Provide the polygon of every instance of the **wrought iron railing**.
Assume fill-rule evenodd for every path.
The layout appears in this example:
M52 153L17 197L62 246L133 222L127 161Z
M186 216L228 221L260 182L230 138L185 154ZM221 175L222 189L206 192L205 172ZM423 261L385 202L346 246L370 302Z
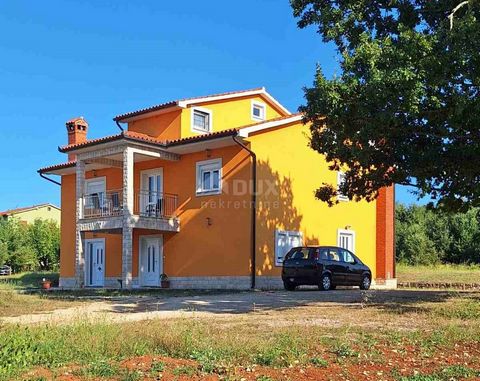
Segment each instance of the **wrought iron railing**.
M119 216L122 214L123 206L123 195L122 190L107 190L109 191L95 193L84 195L83 200L83 218L93 218L115 216Z
M134 209L134 214L144 217L163 218L167 218L174 217L177 206L177 195L172 194L146 191L141 191L136 193Z
M174 217L177 206L177 195L172 194L144 191L139 191L135 193L134 202L134 214L144 217L163 218L167 218ZM83 218L93 218L117 216L121 216L123 209L123 194L122 190L111 190L107 191L84 195L83 200Z

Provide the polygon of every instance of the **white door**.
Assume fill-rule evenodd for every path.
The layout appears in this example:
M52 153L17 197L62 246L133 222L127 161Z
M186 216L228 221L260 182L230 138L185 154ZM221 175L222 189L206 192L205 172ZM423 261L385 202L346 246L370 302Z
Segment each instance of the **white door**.
M142 172L141 189L141 197L140 204L142 208L142 213L148 216L159 216L162 212L162 204L161 200L163 199L163 172L161 168L157 169L145 171Z
M140 286L160 286L160 276L163 270L163 252L162 237L141 237L140 258Z
M102 287L104 286L105 253L104 241L97 240L95 241L87 241L86 270L87 282L85 283L89 286Z
M355 233L352 231L343 230L338 232L338 246L348 250L353 253L355 252Z

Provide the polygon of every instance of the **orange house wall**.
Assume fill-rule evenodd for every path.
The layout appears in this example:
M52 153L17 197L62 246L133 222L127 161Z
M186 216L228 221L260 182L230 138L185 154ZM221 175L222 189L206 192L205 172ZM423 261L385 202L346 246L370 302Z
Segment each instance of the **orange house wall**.
M135 121L129 122L128 126L128 130L145 134L163 140L174 140L180 138L180 132L181 110L174 111L152 117L142 119Z
M163 167L164 192L178 195L178 213L181 223L180 233L165 233L149 230L133 229L133 277L138 276L139 248L139 239L141 235L163 234L164 272L171 276L230 276L250 275L250 209L242 207L236 208L235 203L243 205L243 201L249 201L251 197L247 194L234 195L232 179L248 182L250 178L250 165L248 155L237 146L211 150L209 158L204 151L183 156L178 162L155 160L136 163L134 167L134 190L140 189L140 175L142 170ZM61 264L60 272L62 277L73 277L75 270L75 175L69 175L62 178L62 206L65 205L62 215ZM223 191L222 195L196 196L196 162L213 159L222 157L223 173ZM85 238L105 238L106 246L106 277L115 277L121 275L122 234L85 233ZM106 190L120 189L122 182L122 172L118 169L96 170L96 177L106 176ZM205 203L214 202L214 207L205 208ZM87 172L86 178L93 178L93 172ZM207 217L211 220L212 224L207 226Z

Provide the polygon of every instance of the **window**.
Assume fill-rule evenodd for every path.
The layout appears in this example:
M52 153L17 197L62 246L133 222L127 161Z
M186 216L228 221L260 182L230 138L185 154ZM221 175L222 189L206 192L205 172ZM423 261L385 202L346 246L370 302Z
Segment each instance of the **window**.
M351 230L347 230L339 229L338 232L338 241L337 246L348 250L353 253L355 253L355 232Z
M210 194L220 194L221 192L222 180L221 182L222 172L221 174L222 163L221 159L215 159L199 162L197 162L196 166L197 186L196 193L197 195Z
M338 192L337 199L341 201L348 201L348 197L340 192L340 187L345 181L345 173L344 173L340 171L338 172L337 173L337 186Z
M339 252L340 260L344 262L351 263L351 264L355 263L355 261L353 257L349 251L342 249L340 249Z
M192 108L192 131L206 133L211 132L212 128L212 113L210 110L202 108Z
M305 260L309 259L310 248L298 248L297 249L293 249L288 252L284 259L301 260Z
M301 232L295 231L284 231L276 230L275 235L275 266L282 266L285 256L292 248L304 245L303 244L303 237Z
M265 104L258 102L252 101L252 103L251 116L253 120L265 120L266 118L265 113L266 115L266 108Z
M335 261L340 261L340 260L337 249L331 248L329 248L328 251L327 256L328 254L328 260Z

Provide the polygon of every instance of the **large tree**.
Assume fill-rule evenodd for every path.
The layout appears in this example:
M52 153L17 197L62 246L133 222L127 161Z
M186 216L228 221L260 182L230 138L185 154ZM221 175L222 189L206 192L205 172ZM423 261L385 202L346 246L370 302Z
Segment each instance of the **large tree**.
M480 205L480 97L480 0L382 0L374 1L352 0L290 0L300 28L315 25L324 42L334 42L339 56L340 74L329 80L318 66L313 87L305 89L306 104L299 109L305 113L305 122L311 122L311 147L327 157L333 170L345 170L345 180L340 190L352 199L375 199L380 188L396 183L415 186L419 196L430 195L442 206L452 209L460 209ZM332 204L336 200L337 188L323 183L316 192L316 197Z

